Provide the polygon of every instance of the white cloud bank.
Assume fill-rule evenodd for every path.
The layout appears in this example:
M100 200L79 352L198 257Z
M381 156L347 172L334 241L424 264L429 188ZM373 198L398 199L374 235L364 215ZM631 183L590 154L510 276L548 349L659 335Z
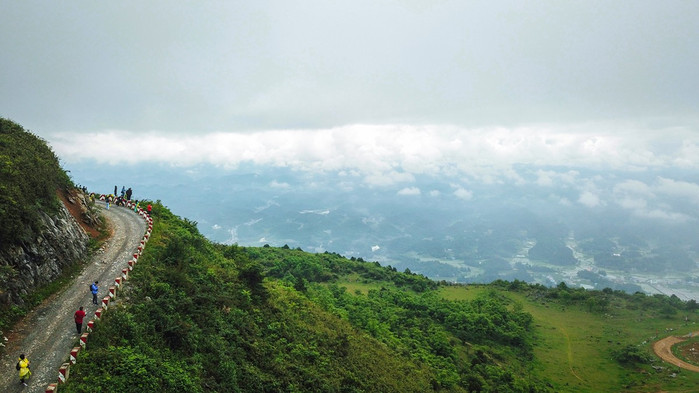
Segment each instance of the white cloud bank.
M466 129L452 126L358 125L318 130L286 130L245 133L215 133L196 135L169 134L160 132L137 134L125 131L111 131L89 134L58 133L47 138L58 155L66 162L89 160L116 165L131 164L163 163L183 167L206 164L232 169L246 163L313 172L337 172L353 177L362 177L369 185L386 185L411 182L419 174L461 176L488 183L504 180L515 183L523 182L514 168L518 166L584 168L603 170L639 171L651 168L678 168L692 170L699 169L699 132L689 129L651 129L626 125L586 124L570 127L547 126L516 128ZM539 186L546 186L555 181L573 182L577 174L574 170L562 173L542 169L537 173ZM672 187L689 192L694 191L675 183Z

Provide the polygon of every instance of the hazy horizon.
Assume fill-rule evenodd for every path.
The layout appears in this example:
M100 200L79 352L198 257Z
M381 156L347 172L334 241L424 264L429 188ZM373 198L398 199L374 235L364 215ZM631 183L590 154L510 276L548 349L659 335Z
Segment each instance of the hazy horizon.
M427 269L423 263L433 257L443 274L461 278L530 277L536 280L614 280L602 275L584 279L593 254L612 268L617 261L628 272L672 274L668 261L677 260L679 279L690 279L698 257L690 234L696 230L699 195L699 56L694 43L699 35L699 3L682 1L590 1L583 3L490 1L446 2L278 2L183 4L164 2L79 3L76 7L32 1L5 3L0 21L3 72L0 76L0 116L10 119L48 141L76 182L108 192L115 186L132 185L136 195L162 200L177 213L199 222L202 231L215 241L291 243L310 250L327 250ZM547 266L527 266L524 252L541 253L532 239L547 239L545 253L576 251L580 266L553 274ZM606 259L606 255L623 255L622 260Z

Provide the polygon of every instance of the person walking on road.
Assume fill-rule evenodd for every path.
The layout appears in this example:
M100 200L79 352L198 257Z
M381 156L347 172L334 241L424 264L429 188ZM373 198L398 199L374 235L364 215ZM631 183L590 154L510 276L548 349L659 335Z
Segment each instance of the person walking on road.
M78 335L79 334L81 334L83 320L86 315L83 305L78 308L80 309L75 312L74 317L75 322Z
M31 373L29 365L29 360L25 356L25 354L21 354L18 360L17 366L16 366L19 373L20 384L25 385L23 386L28 386L26 382L30 377Z
M93 298L92 300L93 304L98 305L98 281L94 281L93 285L92 283L90 287L90 288Z

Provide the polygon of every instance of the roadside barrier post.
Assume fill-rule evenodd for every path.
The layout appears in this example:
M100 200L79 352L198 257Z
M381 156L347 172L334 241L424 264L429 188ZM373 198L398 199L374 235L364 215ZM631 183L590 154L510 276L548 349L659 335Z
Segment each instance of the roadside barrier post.
M80 347L81 345L82 349L86 349L86 345L87 339L89 335L89 333L83 333L80 338Z
M129 269L122 269L122 278L123 280L127 280L128 279L128 275Z
M69 363L65 363L60 367L59 372L59 383L66 383L68 379L69 375L69 371L70 365Z
M95 312L95 316L96 320L100 320L103 312L104 310L102 308L98 308Z
M109 296L111 299L115 299L116 297L116 287L114 286L110 286L109 289Z
M45 393L55 393L58 391L56 382L49 385L48 386L45 391Z
M105 296L102 300L102 308L105 310L107 310L109 305L110 300L110 296Z
M77 361L77 356L81 349L82 348L78 346L73 348L70 353L70 362L71 364L75 364Z
M89 320L87 324L87 332L90 333L94 330L94 326L95 322L94 320Z

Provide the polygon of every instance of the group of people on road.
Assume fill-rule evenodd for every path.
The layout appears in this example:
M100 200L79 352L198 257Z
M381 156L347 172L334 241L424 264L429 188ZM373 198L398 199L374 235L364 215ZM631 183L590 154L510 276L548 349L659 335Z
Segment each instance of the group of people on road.
M29 364L29 360L24 353L20 355L16 365L16 369L19 373L20 384L28 387L27 383L31 375ZM80 306L78 310L74 314L74 319L76 328L78 335L82 333L82 327L84 319L87 316L83 306ZM89 288L92 295L92 303L97 306L98 304L99 281L96 280L91 284Z

